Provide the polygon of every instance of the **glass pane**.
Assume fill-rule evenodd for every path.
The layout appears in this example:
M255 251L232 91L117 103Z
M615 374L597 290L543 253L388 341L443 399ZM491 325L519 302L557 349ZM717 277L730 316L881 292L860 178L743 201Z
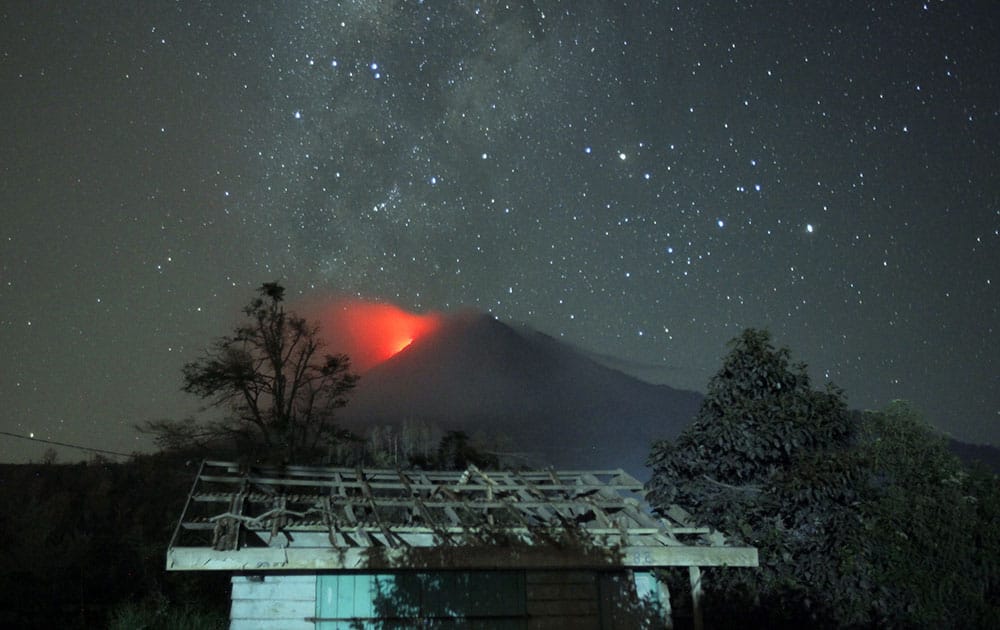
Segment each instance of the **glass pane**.
M431 622L431 627L454 628L522 628L526 610L524 573L519 571L499 571L495 572L441 572L382 574L334 574L317 576L317 617L323 620L316 627L325 630L338 630L352 628L379 628L412 627L414 621Z

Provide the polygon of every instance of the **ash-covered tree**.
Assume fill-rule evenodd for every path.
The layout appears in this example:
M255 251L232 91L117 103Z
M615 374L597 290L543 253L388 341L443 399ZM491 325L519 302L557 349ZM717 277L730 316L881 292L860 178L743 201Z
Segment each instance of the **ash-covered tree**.
M729 570L713 574L705 587L727 605L743 606L760 614L753 622L773 626L824 622L841 626L864 622L866 611L859 610L870 586L864 584L865 567L852 565L865 560L837 554L851 536L857 519L849 507L856 502L861 467L851 448L856 431L841 391L831 386L823 390L813 389L804 365L791 365L787 348L773 348L767 331L748 329L733 341L720 371L711 379L706 396L694 423L673 442L661 441L653 446L649 461L653 474L649 487L653 507L665 508L674 502L691 511L698 519L733 537L736 542L759 548L759 570Z
M863 414L861 449L870 472L866 496L861 506L863 524L854 547L871 558L874 570L873 581L882 587L874 606L877 624L883 627L941 628L1000 628L1000 514L1000 485L996 475L982 467L967 468L948 450L946 440L931 428L912 404L896 400L884 409Z
M264 283L259 290L259 295L243 309L248 321L236 328L233 335L219 338L202 357L183 367L183 390L207 401L209 406L227 410L224 418L203 423L190 420L178 422L161 420L146 423L141 430L153 433L161 446L176 447L230 440L241 454L273 462L306 462L318 460L343 434L336 422L336 412L346 404L349 392L355 387L358 377L350 371L350 360L346 355L325 353L318 326L283 307L284 288L278 283Z
M499 469L499 460L495 455L479 450L472 442L469 436L463 431L452 430L447 432L440 441L434 463L437 468L448 470L466 470L471 464L483 469Z
M781 627L1000 628L1000 484L996 475L982 468L967 469L946 449L946 444L907 403L895 402L880 412L849 413L838 389L813 390L804 365L790 365L788 349L774 349L766 332L748 329L731 342L731 351L713 380L695 422L674 442L655 443L649 461L654 473L649 485L651 503L662 510L675 502L740 543L759 548L760 569L728 570L710 574L706 582L707 610L715 610L715 627Z

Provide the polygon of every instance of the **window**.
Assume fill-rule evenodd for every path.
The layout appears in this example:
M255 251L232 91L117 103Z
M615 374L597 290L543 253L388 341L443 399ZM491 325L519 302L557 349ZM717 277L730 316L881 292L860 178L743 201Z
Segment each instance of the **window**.
M441 572L408 572L377 574L328 574L317 576L317 630L337 630L355 628L376 629L413 627L415 621L423 627L501 629L526 628L525 575L520 571L445 571Z

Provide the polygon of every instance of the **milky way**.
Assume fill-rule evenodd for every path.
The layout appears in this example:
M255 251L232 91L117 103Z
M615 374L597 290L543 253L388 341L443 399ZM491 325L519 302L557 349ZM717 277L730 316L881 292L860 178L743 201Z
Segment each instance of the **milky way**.
M1000 441L997 333L1000 256L1000 84L999 16L993 2L900 2L832 8L824 3L424 2L166 3L53 3L47 11L6 6L0 21L1 132L0 342L7 355L0 388L2 430L129 450L147 445L129 428L134 421L187 414L196 407L179 392L180 366L229 329L258 284L279 279L303 303L330 295L390 301L417 312L473 307L522 323L677 387L703 389L733 336L746 326L767 327L820 382L844 386L852 407L878 407L897 397L912 400L936 426L970 441ZM37 457L43 448L4 440L0 457Z

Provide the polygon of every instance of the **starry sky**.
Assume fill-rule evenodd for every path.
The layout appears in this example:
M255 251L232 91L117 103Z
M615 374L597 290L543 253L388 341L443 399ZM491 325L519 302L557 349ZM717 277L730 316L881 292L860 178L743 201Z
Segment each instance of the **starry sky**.
M180 391L180 368L236 323L240 309L263 281L281 281L293 302L337 295L384 301L418 312L474 307L552 335L654 381L703 391L732 338L746 326L765 327L808 366L817 384L831 381L845 388L851 407L874 408L900 397L914 402L935 426L962 440L1000 444L1000 160L1000 9L995 1L757 2L357 0L302 2L155 0L143 3L60 1L4 4L0 11L0 135L0 432L129 452L150 445L130 427L147 419L185 417L199 404ZM40 458L46 444L2 436L0 462ZM88 454L59 449L62 460Z

